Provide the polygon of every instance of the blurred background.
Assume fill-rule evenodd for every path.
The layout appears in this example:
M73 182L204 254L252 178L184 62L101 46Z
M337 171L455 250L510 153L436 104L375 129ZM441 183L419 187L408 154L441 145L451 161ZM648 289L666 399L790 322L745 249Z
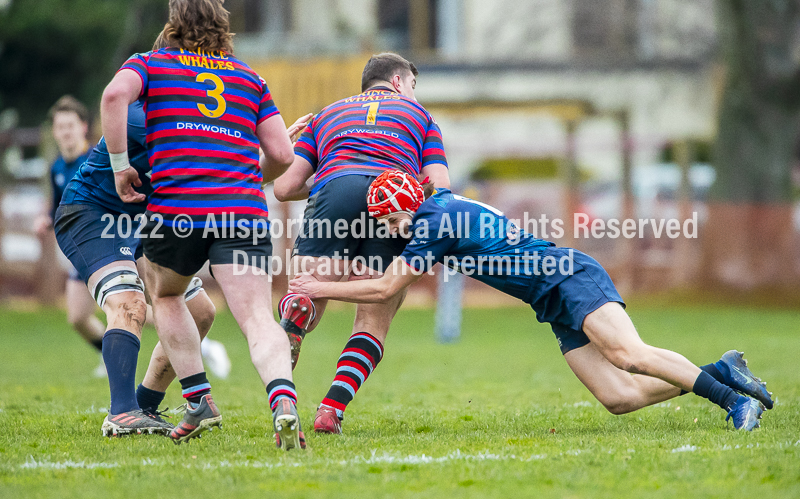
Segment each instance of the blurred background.
M690 290L726 296L742 292L800 305L797 280L800 269L800 5L794 0L227 0L237 56L255 68L267 82L287 124L336 100L359 92L361 70L371 54L394 50L415 63L420 70L416 95L441 126L454 189L499 208L515 219L563 218L566 234L555 242L591 253L607 268L624 295ZM96 119L102 90L129 54L148 51L167 18L167 0L0 0L0 301L7 303L60 303L66 274L52 234L38 238L31 227L49 198L49 167L57 153L46 112L64 93L85 102ZM593 219L690 219L697 213L697 238L654 238L648 229L643 238L574 238L570 222L576 212ZM504 297L477 282L467 284L465 302L474 305L507 304ZM279 204L267 193L272 218L300 217L304 203ZM410 294L410 303L431 304L437 281L428 277ZM285 237L275 240L276 254L283 256L292 243ZM100 138L98 119L90 127L90 142ZM286 278L276 277L276 294L285 290Z

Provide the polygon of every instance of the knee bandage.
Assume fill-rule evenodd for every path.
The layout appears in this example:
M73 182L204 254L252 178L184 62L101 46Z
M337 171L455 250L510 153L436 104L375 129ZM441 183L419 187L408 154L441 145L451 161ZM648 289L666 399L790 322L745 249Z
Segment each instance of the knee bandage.
M203 283L201 279L195 276L191 281L185 292L185 301L187 302L198 295L203 289L202 287Z
M114 267L105 272L95 284L90 291L95 300L102 309L108 296L119 293L132 291L144 294L144 285L137 272L129 267Z

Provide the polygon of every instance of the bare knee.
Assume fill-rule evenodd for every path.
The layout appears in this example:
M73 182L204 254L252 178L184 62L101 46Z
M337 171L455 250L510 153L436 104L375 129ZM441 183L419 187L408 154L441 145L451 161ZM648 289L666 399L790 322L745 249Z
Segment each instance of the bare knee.
M601 403L611 414L618 415L626 414L634 411L639 407L634 403L635 394L622 391L610 395L599 400Z
M193 310L192 313L194 319L201 337L205 337L212 327L216 313L216 309L212 302L208 299L207 305L199 310Z

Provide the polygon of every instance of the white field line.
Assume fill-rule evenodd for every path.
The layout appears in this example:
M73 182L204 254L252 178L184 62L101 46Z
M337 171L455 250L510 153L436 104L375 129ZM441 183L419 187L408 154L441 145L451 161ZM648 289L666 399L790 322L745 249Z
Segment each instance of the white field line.
M402 456L384 453L380 454L374 449L369 457L358 456L348 460L330 460L310 459L306 461L282 462L271 462L251 460L239 461L223 460L217 463L201 463L167 461L158 459L146 458L140 462L139 466L179 466L189 469L211 470L225 468L243 468L268 469L340 465L344 467L361 464L402 464L425 465L455 462L530 462L542 460L552 457L573 457L583 454L592 455L597 454L634 453L634 448L626 451L613 449L606 452L599 448L597 452L581 449L569 450L549 456L545 454L536 454L528 456L507 455L484 452L473 454L467 454L457 450L442 456L436 457L423 454ZM24 464L17 466L3 467L9 470L50 470L115 468L125 466L136 466L136 464L104 463L95 463L83 461L68 461L54 462L42 459L38 461L30 455ZM688 444L671 450L670 453L706 451L714 452L756 448L765 450L779 448L800 447L800 440L776 443L769 445L753 444L717 447L705 449Z

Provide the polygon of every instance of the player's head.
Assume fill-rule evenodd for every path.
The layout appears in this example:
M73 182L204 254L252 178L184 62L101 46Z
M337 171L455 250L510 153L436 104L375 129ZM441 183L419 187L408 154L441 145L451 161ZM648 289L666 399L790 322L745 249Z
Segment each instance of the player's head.
M367 63L362 74L362 92L374 86L387 83L399 93L416 101L415 95L416 77L419 73L415 65L397 54L391 53L382 53L377 55L373 55Z
M65 159L69 161L77 157L87 149L87 138L89 123L89 116L87 108L79 101L70 95L65 95L56 102L49 112L52 125L53 135L60 153Z
M397 233L405 234L414 214L425 199L423 188L414 176L401 171L392 169L385 172L376 178L370 186L367 197L369 214L388 226L391 234Z
M190 50L201 50L209 52L224 51L228 53L233 53L232 34L229 29L229 13L223 6L223 0L169 0L169 19L164 28L162 34L168 46Z

